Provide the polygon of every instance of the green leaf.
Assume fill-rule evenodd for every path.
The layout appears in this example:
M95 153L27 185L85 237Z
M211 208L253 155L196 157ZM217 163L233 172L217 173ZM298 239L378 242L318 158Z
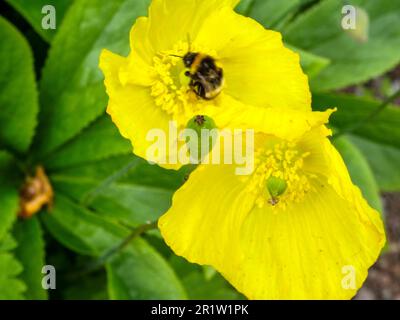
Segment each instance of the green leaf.
M75 166L57 169L50 172L53 177L64 176L73 178L77 178L94 180L98 182L104 180L113 174L133 161L141 161L136 159L140 159L132 154L127 155L122 155L109 158L93 162L85 163Z
M107 281L106 272L102 271L101 273L98 272L94 274L85 275L85 277L78 278L76 281L67 280L67 286L63 288L62 293L61 291L63 301L64 300L108 300Z
M114 299L151 299L177 299L183 297L183 291L173 271L159 254L141 238L137 238L113 257L112 257L107 266L109 296ZM42 216L44 222L50 233L65 246L78 253L98 257L119 244L129 233L127 229L115 225L73 202L59 193L55 200L55 206L53 212Z
M293 45L331 60L331 64L321 72L318 76L311 80L311 86L314 91L324 91L341 88L354 84L360 83L377 76L393 68L400 60L400 29L398 23L400 16L400 7L398 1L386 0L377 1L365 0L355 0L350 3L364 9L369 15L370 26L369 39L365 43L351 37L341 26L341 21L344 16L341 12L344 3L336 0L326 0L321 2L300 16L283 31L285 41Z
M43 275L41 271L45 263L45 257L44 245L45 247L41 226L36 216L30 219L21 221L16 224L14 230L14 235L18 243L18 246L15 250L15 254L17 258L23 265L24 269L20 276L20 277L25 283L27 287L25 294L26 299L41 300L47 299L47 292L41 285Z
M318 74L330 64L330 60L324 57L318 56L316 55L295 47L286 44L287 47L296 52L300 55L300 58L301 66L304 72L308 75L309 79L316 77Z
M313 109L318 111L333 107L337 107L338 111L331 116L330 123L333 126L342 130L351 127L357 122L364 119L380 106L381 102L342 94L313 94ZM394 106L389 106L371 121L356 129L353 134L381 144L392 146L400 149L400 109Z
M236 6L235 10L239 13L247 16L249 12L251 9L251 7L256 0L240 0L239 4Z
M93 202L92 206L99 211L103 212L103 214L111 218L116 211L112 210L116 207L122 211L117 213L119 220L131 225L135 225L143 223L147 221L156 221L171 205L171 201L174 190L170 189L164 189L156 186L128 185L119 184L108 188L102 191L102 195Z
M357 148L354 144L353 144L346 138L343 137L334 141L335 146L341 154L345 162L350 174L353 183L357 185L361 190L363 195L371 206L383 214L383 210L378 188L373 174L371 169L367 161L361 152Z
M7 187L0 185L0 202L1 206L0 223L0 241L4 235L10 228L16 219L19 207L19 202L18 193L15 189Z
M302 2L301 0L282 0L278 1L274 0L255 0L248 3L245 2L242 6L238 8L238 11L241 12L240 10L245 10L244 13L245 13L259 22L268 28L272 28L278 23L287 15L293 10L300 6Z
M110 298L116 300L122 299L124 300L175 299L186 299L186 294L181 284L177 278L174 272L164 259L151 247L147 243L141 239L136 239L131 245L114 257L110 263L106 266L108 277L108 289Z
M10 233L8 233L4 235L0 242L0 252L4 252L9 251L17 247L17 243Z
M198 265L190 263L181 257L172 255L169 260L170 263L176 271L184 286L189 299L202 300L232 300L243 299L244 297L239 293L220 275L217 272L213 273L212 277L208 277L204 271L204 269Z
M0 242L0 289L0 300L11 300L17 299L19 300L24 298L23 293L26 289L25 284L17 278L23 269L22 265L18 262L10 251L16 244L16 243L9 234L2 240L7 243Z
M146 161L132 156L126 157L120 157L65 170L51 176L51 180L56 190L68 195L78 202L84 202L92 208L96 209L101 216L133 226L149 221L154 221L170 207L173 192L183 183L187 168L178 171L166 170L154 165L150 165ZM108 183L110 177L127 165L130 164L130 169L119 180ZM122 163L121 159L126 159Z
M218 274L210 279L206 279L204 275L200 272L193 272L188 275L182 279L182 281L187 291L188 291L189 299L196 300L234 300L243 299L245 298L232 287L227 282L222 276Z
M18 152L25 152L28 148L32 139L37 120L36 118L38 111L38 97L33 66L33 59L31 50L27 42L17 29L4 19L0 17L0 104L0 147L8 147Z
M58 170L69 167L76 166L105 159L112 156L132 153L132 147L128 141L121 137L116 127L112 122L108 114L101 117L79 135L64 146L46 160L45 165L48 170Z
M107 104L107 98L103 82L103 76L98 66L98 61L101 50L105 48L121 54L126 54L129 47L129 32L136 17L146 14L148 0L121 0L109 1L82 0L75 1L68 11L63 23L53 41L49 56L44 69L40 85L41 91L41 102L40 125L35 142L35 150L38 156L42 157L72 138L91 122L104 112Z
M69 249L84 255L95 256L99 256L103 253L117 244L127 234L125 230L115 225L110 223L83 207L78 205L58 192L56 195L54 207L51 213L44 213L40 216L46 227L52 236Z
M400 160L400 149L374 143L358 137L351 137L351 141L357 146L364 155L373 171L378 185L382 192L400 192L400 172L399 168Z
M16 9L32 26L35 30L42 38L48 42L50 42L56 33L59 26L60 26L68 7L72 4L73 0L28 0L30 1L22 0L5 0ZM55 7L56 13L56 29L44 29L42 26L42 19L46 16L47 10L45 14L42 13L42 8L47 5L51 5Z
M88 272L88 265L93 264L93 257L80 255L75 254L65 247L61 246L50 237L46 237L46 264L54 266L57 272L56 278L57 282L56 289L49 292L51 300L108 300L107 285L107 281L105 268Z
M17 188L15 184L15 181L12 176L12 172L15 170L13 157L4 151L0 151L0 206L1 204L0 213L0 241L1 241L16 219L18 213L19 207L19 197Z

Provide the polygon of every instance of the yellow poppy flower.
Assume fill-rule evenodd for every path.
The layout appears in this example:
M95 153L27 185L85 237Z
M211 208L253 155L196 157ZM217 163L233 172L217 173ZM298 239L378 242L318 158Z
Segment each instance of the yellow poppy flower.
M326 114L309 117L311 128L305 126L289 139L284 138L292 126L289 121L278 116L273 122L283 128L279 137L262 128L262 121L256 123L254 172L247 176L235 176L235 165L200 165L190 176L188 180L174 195L172 206L159 220L159 227L166 242L175 253L194 263L213 266L238 290L251 299L347 299L353 297L366 278L368 269L376 260L385 242L384 228L378 212L371 208L363 198L358 188L353 185L342 159L327 137L331 133L321 122L330 115Z
M153 141L148 141L148 134L151 129L158 128L168 133L170 128L170 120L174 121L178 130L185 128L190 119L198 115L205 115L211 117L219 128L229 126L231 119L239 117L247 106L258 108L279 107L281 112L288 109L310 110L311 99L307 79L300 67L298 55L283 46L280 33L266 29L255 21L234 12L233 7L238 1L233 0L153 0L149 8L149 17L139 17L131 30L130 39L131 50L128 57L123 57L104 49L100 58L100 66L105 76L105 83L109 99L107 110L123 136L132 142L135 154L158 163L158 158L150 159L146 152ZM182 57L190 51L210 56L223 72L222 90L216 97L209 100L198 97L191 86ZM166 168L179 168L181 164L161 163ZM168 144L172 145L177 138L167 136ZM165 149L165 155L173 151Z

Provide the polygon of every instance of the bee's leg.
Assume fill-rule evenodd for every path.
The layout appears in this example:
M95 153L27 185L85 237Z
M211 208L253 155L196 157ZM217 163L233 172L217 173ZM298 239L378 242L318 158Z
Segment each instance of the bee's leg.
M194 87L193 80L190 81L187 91L185 92L187 93L196 91L194 89Z
M196 85L196 91L195 89L196 94L198 97L199 98L203 98L203 100L206 96L206 92L204 87L201 83L197 82Z
M186 92L190 97L191 100L195 99L194 98L195 96L197 100L199 98L193 85L191 84L189 84L189 87Z

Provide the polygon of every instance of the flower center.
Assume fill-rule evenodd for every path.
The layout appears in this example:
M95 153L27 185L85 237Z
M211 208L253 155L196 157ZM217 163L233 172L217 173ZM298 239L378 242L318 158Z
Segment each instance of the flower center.
M301 201L306 193L312 189L310 179L316 176L305 171L303 167L305 159L309 156L310 152L304 152L296 148L295 144L291 142L277 142L268 147L255 152L255 170L250 180L249 191L256 194L256 203L259 208L265 205L269 205L275 208L286 208L288 203Z
M201 114L201 109L210 102L199 98L189 85L191 80L189 76L185 74L188 70L185 68L182 57L188 52L189 44L184 42L180 42L171 50L161 52L153 58L153 71L155 80L151 88L151 94L154 98L156 105L172 116L173 120L177 121L179 126L184 126L195 114ZM209 54L210 51L191 46L192 52L201 52Z

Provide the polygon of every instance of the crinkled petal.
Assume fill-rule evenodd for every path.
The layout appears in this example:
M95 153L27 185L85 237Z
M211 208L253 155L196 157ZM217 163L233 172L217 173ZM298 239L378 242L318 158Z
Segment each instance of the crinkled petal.
M382 236L381 243L383 245L385 241L384 232L384 227L380 216L377 211L372 209L364 199L362 196L360 189L352 184L349 173L343 160L336 148L326 139L322 145L324 147L327 160L329 164L327 177L330 184L338 195L339 196L346 199L352 203L357 209L355 212L359 214L359 219L372 228L374 228L379 231Z
M376 260L385 242L385 236L382 222L377 211L368 206L357 187L353 186L342 160L336 151L325 137L326 158L331 159L331 168L336 168L332 173L336 180L322 177L314 183L315 191L308 193L301 202L289 204L285 210L265 206L261 208L254 206L254 198L250 193L245 193L246 179L235 175L232 166L200 166L191 176L184 186L175 193L172 206L159 222L161 232L168 245L178 254L192 262L214 266L233 285L248 297L254 299L347 299L353 297L366 278L368 269Z
M189 40L194 39L205 19L211 12L216 10L221 7L229 7L231 11L233 6L237 4L238 0L153 0L149 8L149 34L150 40L154 47L158 51L169 50L180 41L186 41L189 35Z
M300 203L289 206L286 211L277 213L269 206L254 209L243 223L240 234L241 240L241 250L244 254L243 261L236 267L241 269L243 273L231 274L221 271L230 282L250 298L257 299L348 299L354 296L366 278L368 269L376 260L384 244L385 238L382 223L377 212L369 207L357 189L351 185L353 194L348 198L343 198L328 184L315 185L317 192L310 194Z
M254 20L240 15L225 7L210 13L195 40L196 45L216 51L217 58L223 68L226 83L224 91L234 98L247 104L259 107L273 107L285 109L311 110L311 97L307 78L300 66L299 55L284 47L282 41L280 33L266 29Z
M152 64L153 58L157 52L155 50L153 44L149 35L150 23L148 17L139 17L136 21L131 29L130 34L130 41L131 53L130 55L132 60L138 59L138 58L150 65Z
M329 109L323 112L301 111L294 108L284 111L280 108L275 107L261 108L245 104L228 95L223 93L219 99L215 100L215 105L208 106L204 109L204 113L214 119L218 127L223 128L231 128L252 129L256 132L260 132L273 135L282 139L291 140L298 139L313 128L318 127L324 124L328 123L330 116L336 109Z
M253 206L254 198L250 197L244 190L245 182L240 180L235 174L233 165L200 165L190 176L188 181L174 194L172 207L159 220L158 224L164 239L177 255L183 256L190 261L202 264L210 264L214 266L224 266L225 271L234 273L239 262L241 253L238 249L238 229Z
M183 164L173 163L169 160L169 154L175 154L179 147L175 148L171 152L165 147L160 146L158 153L153 153L158 157L153 157L148 153L150 148L157 141L162 142L157 138L161 135L165 135L167 146L169 145L169 133L171 129L170 124L170 117L160 108L156 106L153 99L150 94L150 89L143 86L128 84L122 85L120 79L120 73L121 67L127 63L127 58L121 57L104 49L100 58L100 66L105 76L105 83L109 99L107 111L118 128L122 136L130 140L134 148L135 154L149 161L155 162L166 168L178 169ZM154 133L154 136L148 136L149 133Z

